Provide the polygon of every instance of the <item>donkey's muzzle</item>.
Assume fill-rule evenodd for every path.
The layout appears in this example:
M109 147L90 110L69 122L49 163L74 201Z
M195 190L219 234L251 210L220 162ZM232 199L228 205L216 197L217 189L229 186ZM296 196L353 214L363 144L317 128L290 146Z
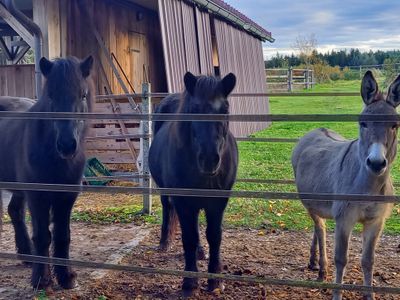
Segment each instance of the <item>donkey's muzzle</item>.
M387 159L379 160L373 160L368 157L366 161L366 163L369 169L374 172L374 173L379 174L387 167Z
M57 145L56 143L57 151L63 159L70 159L74 157L77 151L77 143L76 139L60 139L62 140L57 140Z

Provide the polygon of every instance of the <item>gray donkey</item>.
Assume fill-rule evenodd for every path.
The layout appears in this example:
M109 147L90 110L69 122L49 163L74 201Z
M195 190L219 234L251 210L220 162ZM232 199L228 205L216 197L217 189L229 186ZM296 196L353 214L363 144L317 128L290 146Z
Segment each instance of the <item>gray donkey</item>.
M371 195L394 195L390 173L390 169L396 156L397 148L397 132L399 124L395 122L360 122L359 138L351 141L345 139L336 133L324 128L313 130L301 138L292 155L292 161L298 192L303 193L362 194ZM335 201L301 200L315 223L309 268L317 270L317 243L319 247L319 280L325 280L327 268L325 218L334 219L336 223L335 230L335 249L336 283L342 283L344 272L348 259L348 248L350 235L356 223L363 223L363 246L361 263L364 277L364 285L372 286L375 249L386 219L391 214L393 203L352 203L348 201ZM361 95L365 105L362 115L373 114L397 115L396 108L400 103L400 76L390 85L386 99L378 90L378 84L369 70L364 76L361 87ZM342 299L342 292L334 289L333 300ZM374 295L366 292L363 299L374 299Z

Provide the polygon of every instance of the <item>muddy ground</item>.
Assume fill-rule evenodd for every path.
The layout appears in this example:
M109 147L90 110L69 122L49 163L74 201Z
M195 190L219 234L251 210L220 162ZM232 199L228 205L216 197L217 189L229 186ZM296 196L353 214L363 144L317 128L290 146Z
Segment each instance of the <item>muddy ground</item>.
M240 275L261 276L269 276L277 278L313 280L318 276L306 268L308 257L311 234L302 232L235 229L226 229L224 233L222 249L223 267L225 273ZM171 251L160 253L156 248L159 235L159 226L143 228L133 227L129 225L111 225L105 226L74 223L72 228L73 232L72 258L85 260L106 261L121 248L131 249L121 263L149 267L183 269L183 260L181 244L179 235ZM56 289L49 297L57 299L179 299L181 278L155 275L141 275L124 272L104 272L100 274L87 269L78 269L78 288L70 291L60 291ZM325 290L263 286L231 282L225 282L225 291L210 294L205 291L206 280L200 280L201 288L194 299L289 299L293 300L308 299L331 299L331 292ZM384 236L377 251L374 281L376 285L400 286L400 251L399 246L400 238L392 236ZM0 261L0 299L30 299L34 294L28 284L30 270L17 263ZM345 283L362 284L362 275L360 267L361 238L357 234L351 240L350 259ZM8 237L1 245L1 249L13 250L12 238ZM332 234L328 234L328 255L332 263ZM345 292L345 299L361 299L359 293ZM377 295L377 299L400 299L400 296L390 295ZM206 272L207 266L206 261L200 261L199 269ZM129 241L138 240L145 238L136 246ZM332 281L332 266L330 266L328 280ZM7 224L5 237L9 236L10 229ZM207 244L203 235L203 245Z

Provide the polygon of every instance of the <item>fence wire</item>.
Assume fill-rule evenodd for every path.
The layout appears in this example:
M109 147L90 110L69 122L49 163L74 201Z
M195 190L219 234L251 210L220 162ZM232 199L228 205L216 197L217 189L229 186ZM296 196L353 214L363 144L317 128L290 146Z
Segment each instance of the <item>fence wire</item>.
M243 276L218 273L211 273L184 271L169 269L165 269L127 265L121 265L77 260L38 256L30 255L16 254L0 252L0 259L15 260L19 260L27 262L65 266L72 266L80 268L85 268L118 271L122 271L145 274L153 274L174 276L194 278L198 278L217 279L227 281L233 281L246 283L270 285L275 286L284 286L308 288L329 289L363 292L385 293L394 294L400 294L400 288L395 287L377 286L367 286L347 284L339 284L323 282L286 279L278 279L262 276Z
M274 192L185 189L105 186L93 186L12 182L0 182L0 189L15 191L82 192L146 194L191 197L212 197L219 198L233 197L249 199L288 200L339 201L350 201L356 203L365 203L376 202L385 203L400 202L400 196L384 196L349 194L306 193L292 193ZM7 112L0 112L0 119L34 119L57 120L97 120L102 119L121 120L156 121L203 121L207 122L220 121L243 122L379 122L400 122L400 117L395 115L364 115L354 114L350 115L337 114L315 115L306 114L296 115L276 114L256 115L237 115L165 114L126 114L82 113L38 112ZM34 263L53 264L57 265L141 273L215 279L272 285L324 289L332 289L365 292L400 294L400 288L380 286L365 286L345 284L338 284L309 281L271 278L259 276L241 276L226 274L214 274L199 272L192 272L102 263L7 253L0 252L0 258L11 260L21 260ZM233 94L229 97L326 97L359 96L359 93L320 93L311 92L307 93L251 93ZM144 94L98 95L96 100L123 99L128 97L139 98L149 97L160 98L170 95L166 93L146 93ZM298 139L282 138L243 138L236 138L239 141L270 142L297 142ZM149 135L138 134L134 135L127 134L118 136L106 136L88 137L87 140L128 138L132 139L149 138ZM277 184L293 184L294 180L275 180L247 179L238 179L238 182ZM128 177L114 176L104 176L105 179L128 179ZM131 176L129 178L148 178L148 175ZM89 177L85 181L99 180L99 178Z
M373 202L384 203L396 203L400 202L400 196L367 195L361 194L344 194L322 193L306 193L284 192L252 191L245 191L206 189L165 188L130 187L120 186L90 186L84 185L62 184L33 183L13 182L0 182L0 189L19 191L36 191L59 192L83 192L106 193L124 193L148 195L160 195L195 198L201 197L216 198L233 198L256 199L279 200L296 200L329 201L347 201L355 203L361 203L365 204Z

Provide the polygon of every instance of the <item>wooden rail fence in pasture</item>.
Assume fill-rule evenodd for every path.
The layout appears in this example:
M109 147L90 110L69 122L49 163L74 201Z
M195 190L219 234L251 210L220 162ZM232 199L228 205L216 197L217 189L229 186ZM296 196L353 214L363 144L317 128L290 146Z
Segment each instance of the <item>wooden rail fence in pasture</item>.
M144 212L151 212L151 195L166 195L204 197L234 197L249 201L253 199L278 200L288 200L311 199L323 201L328 201L385 202L400 202L400 196L374 196L353 194L349 195L343 194L289 193L283 192L231 190L233 191L198 189L169 189L152 187L149 178L146 153L151 141L151 120L173 120L177 121L192 120L206 121L222 120L256 122L269 120L282 121L336 121L354 122L359 120L359 115L234 115L191 115L169 114L152 114L151 109L151 97L166 96L159 93L149 93L150 89L143 89L144 93L133 95L138 99L143 99L142 112L134 113L129 109L125 109L124 102L120 102L122 109L116 112L105 104L100 107L107 107L100 112L75 114L61 113L0 112L0 118L27 119L35 118L54 119L87 119L96 120L96 124L103 124L99 121L110 120L114 122L118 120L141 123L142 130L131 130L127 134L117 130L112 131L103 130L102 136L91 136L87 140L127 139L136 138L140 146L145 148L142 160L142 171L140 175L118 176L109 177L116 181L121 180L125 181L128 177L145 179L139 187L116 186L104 186L49 184L14 182L0 182L0 189L65 192L69 191L107 193L125 193L146 195ZM365 286L353 284L336 284L305 280L281 279L261 276L239 276L227 274L217 274L197 272L190 272L161 268L150 268L131 265L110 264L90 261L83 261L7 253L0 251L0 258L10 260L22 260L26 262L32 262L65 266L131 272L145 274L158 274L168 276L173 276L216 279L277 286L301 287L309 289L325 289L383 293L400 295L400 287L378 286ZM245 179L241 178L236 181L275 184L293 184L293 180L275 180ZM277 138L263 139L249 137L236 139L240 141L276 142L295 142L295 139L281 139ZM348 96L349 93L311 93L317 96ZM106 99L121 99L121 95L103 95L96 97L98 101ZM277 93L276 96L289 96L296 97L302 95L294 93ZM394 116L381 116L384 121L393 121ZM232 97L246 97L248 94L232 94ZM250 94L254 98L258 94ZM260 98L267 94L259 94ZM275 95L271 93L267 96Z
M293 90L306 89L312 89L313 85L315 84L314 79L314 71L311 69L295 69L291 67L287 69L281 68L275 68L265 69L267 86L267 90L272 91L285 91L292 92Z

